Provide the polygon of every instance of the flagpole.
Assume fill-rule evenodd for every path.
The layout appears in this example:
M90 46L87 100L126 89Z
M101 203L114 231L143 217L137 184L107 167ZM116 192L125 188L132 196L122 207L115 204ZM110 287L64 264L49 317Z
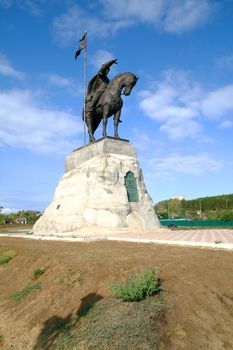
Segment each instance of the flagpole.
M86 91L87 73L87 33L85 30L85 39L84 54L84 105L83 109L84 113L84 147L86 144L86 108L85 104L86 100Z

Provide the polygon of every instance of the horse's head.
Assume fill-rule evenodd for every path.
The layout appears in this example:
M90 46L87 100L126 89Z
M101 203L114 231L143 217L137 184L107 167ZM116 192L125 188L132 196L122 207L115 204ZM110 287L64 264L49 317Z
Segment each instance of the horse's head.
M136 85L137 81L140 78L135 75L131 73L127 73L126 80L125 78L124 90L123 94L126 96L129 96L133 87Z

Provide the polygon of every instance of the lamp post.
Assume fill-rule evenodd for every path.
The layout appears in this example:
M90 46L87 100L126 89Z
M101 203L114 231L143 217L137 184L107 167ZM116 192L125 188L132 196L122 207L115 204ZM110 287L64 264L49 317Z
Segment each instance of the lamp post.
M170 200L168 200L168 217L170 220L171 216L170 204Z
M199 208L200 220L202 217L202 209L201 200L199 200Z

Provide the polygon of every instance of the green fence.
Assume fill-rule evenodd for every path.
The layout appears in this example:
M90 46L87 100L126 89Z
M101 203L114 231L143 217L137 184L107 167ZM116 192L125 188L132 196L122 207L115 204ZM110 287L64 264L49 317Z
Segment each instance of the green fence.
M203 227L233 227L233 220L226 221L222 220L185 220L165 219L161 219L160 222L161 225L166 226L174 224L175 225L178 227L180 226L185 227L192 227L196 226Z

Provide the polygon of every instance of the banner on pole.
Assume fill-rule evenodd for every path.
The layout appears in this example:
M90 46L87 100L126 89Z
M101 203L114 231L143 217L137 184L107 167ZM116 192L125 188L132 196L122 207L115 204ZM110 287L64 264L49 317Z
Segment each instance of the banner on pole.
M81 37L79 41L80 43L79 47L75 54L75 61L79 55L80 55L82 50L86 48L87 40L86 41L87 37L87 33L85 32L83 36Z

